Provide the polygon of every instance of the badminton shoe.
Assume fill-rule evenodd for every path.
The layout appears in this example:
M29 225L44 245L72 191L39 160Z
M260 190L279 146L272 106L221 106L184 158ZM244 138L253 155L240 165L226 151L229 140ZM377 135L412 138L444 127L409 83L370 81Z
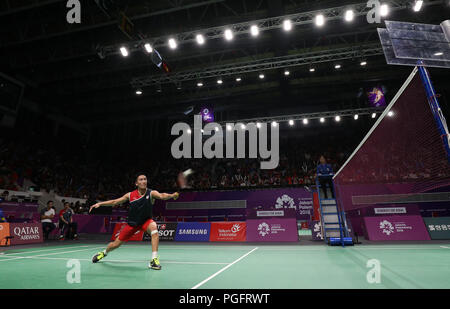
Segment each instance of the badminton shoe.
M95 255L93 256L92 261L94 263L96 263L102 259L106 256L104 252L102 251L100 252L99 252Z
M155 259L152 259L148 266L150 268L156 270L161 270L161 266L158 258L153 258Z

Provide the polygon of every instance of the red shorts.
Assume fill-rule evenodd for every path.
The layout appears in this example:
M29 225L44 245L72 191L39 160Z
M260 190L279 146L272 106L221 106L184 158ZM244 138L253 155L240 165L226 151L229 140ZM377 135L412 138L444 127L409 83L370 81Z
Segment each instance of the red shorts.
M154 220L152 219L148 219L144 224L137 226L131 226L127 224L123 227L118 237L120 241L126 241L132 237L136 232L141 231L146 232L148 227Z

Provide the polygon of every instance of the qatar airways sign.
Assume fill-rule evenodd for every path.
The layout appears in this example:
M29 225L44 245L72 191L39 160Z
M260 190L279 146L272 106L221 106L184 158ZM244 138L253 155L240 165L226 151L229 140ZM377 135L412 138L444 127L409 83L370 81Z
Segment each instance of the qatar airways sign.
M37 243L43 242L42 224L37 223L10 223L10 235L14 237L11 240L11 245Z

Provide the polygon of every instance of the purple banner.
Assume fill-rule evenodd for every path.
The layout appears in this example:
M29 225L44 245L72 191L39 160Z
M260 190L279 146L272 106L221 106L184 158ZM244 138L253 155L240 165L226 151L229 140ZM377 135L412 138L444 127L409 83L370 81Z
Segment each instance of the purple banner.
M247 241L254 242L261 242L284 241L298 241L298 235L297 224L296 219L291 218L287 219L277 219L273 218L271 219L267 219L247 220Z
M10 235L14 237L11 240L11 245L25 244L34 243L38 243L43 242L42 224L38 223L12 223L9 225L10 229Z
M322 229L320 221L311 221L311 227L310 225L312 236L312 240L319 240L323 241L323 236Z
M232 191L196 192L186 192L182 193L177 201L169 201L173 203L181 202L212 201L246 200L247 209L199 210L165 210L165 201L157 201L156 206L166 217L175 216L196 216L229 215L236 216L238 215L245 216L253 210L282 210L291 209L295 211L298 220L310 220L313 211L312 194L303 188L285 188L281 189L242 190Z
M388 216L366 217L364 219L367 234L366 237L370 240L376 241L395 240L430 240L430 238L421 216L414 215L412 216Z

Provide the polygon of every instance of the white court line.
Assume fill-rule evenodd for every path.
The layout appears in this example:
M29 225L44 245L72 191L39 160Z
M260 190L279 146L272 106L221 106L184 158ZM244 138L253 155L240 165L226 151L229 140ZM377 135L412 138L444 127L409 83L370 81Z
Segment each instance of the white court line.
M440 246L441 248L450 249L450 247L442 246Z
M196 289L219 274L227 269L247 256L259 248L257 247L255 247L255 248L245 254L233 262L229 264L201 282L190 289Z
M85 248L90 247L85 245L86 246L62 246L55 248L51 248L42 250L30 251L21 252L11 253L5 253L4 256L6 256L18 254L24 254L40 252L56 250L60 249L77 248ZM11 250L13 250L12 248Z
M163 265L164 264L181 264L202 265L227 265L230 263L222 262L200 262L178 261L166 261L162 260ZM149 262L150 260L151 259L145 260L125 260L109 259L105 259L104 262L115 262L132 263L136 263ZM68 260L75 259L70 257L68 258L57 258L45 257L32 256L28 257L21 257L19 258L30 259L51 260ZM85 261L93 261L90 259L76 258L76 260Z
M85 249L68 251L59 252L44 254L32 256L26 257L17 257L4 259L0 259L0 262L8 261L12 260L25 259L30 259L36 257L53 255L60 254L64 254L68 253L84 251L93 249L104 248L104 246L100 247L93 247Z

